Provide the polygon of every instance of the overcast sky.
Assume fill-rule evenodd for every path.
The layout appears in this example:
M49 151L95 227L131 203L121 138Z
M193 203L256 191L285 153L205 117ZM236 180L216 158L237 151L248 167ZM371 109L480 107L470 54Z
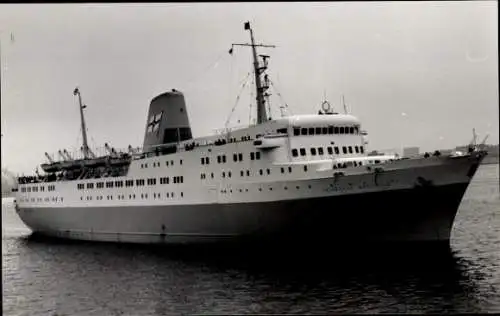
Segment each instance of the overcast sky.
M203 136L223 127L235 103L245 77L252 67L250 51L243 47L236 47L232 56L227 53L232 43L243 43L249 40L248 32L243 29L243 22L250 20L258 42L277 45L275 49L262 49L260 53L270 54L269 74L282 98L278 97L275 90L271 99L273 116L279 116L279 106L286 101L292 114L317 113L324 96L340 111L340 98L343 93L350 112L361 119L363 128L368 131L369 149L384 149L418 145L423 150L453 147L471 141L473 126L481 139L489 133L488 143L499 143L498 56L498 10L496 1L445 2L203 3L165 4L0 4L1 72L1 101L2 165L15 172L32 172L36 166L45 161L44 152L52 153L62 148L74 149L82 145L77 100L71 92L79 85L85 104L90 146L102 146L106 141L117 148L142 145L149 101L160 93L175 88L184 92L194 136ZM254 95L249 82L244 90L230 122L231 126L247 124Z

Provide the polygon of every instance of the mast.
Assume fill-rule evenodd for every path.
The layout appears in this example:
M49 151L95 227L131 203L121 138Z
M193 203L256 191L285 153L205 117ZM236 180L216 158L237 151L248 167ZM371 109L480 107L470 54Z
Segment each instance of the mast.
M251 44L232 44L232 46L248 46L252 47L253 63L256 87L257 114L257 124L261 124L268 120L265 107L265 97L270 96L266 93L264 93L269 87L268 81L267 79L267 74L264 79L264 85L262 84L262 80L261 76L267 68L267 59L270 56L262 55L259 56L263 58L263 63L262 67L260 67L257 55L256 47L270 47L274 48L276 46L272 45L255 44L254 36L253 31L250 26L250 22L245 22L244 29L250 31ZM233 48L231 48L230 53L232 53Z
M90 150L89 149L87 139L86 127L83 110L86 106L82 104L82 100L80 92L78 87L76 87L74 91L74 95L78 95L81 120L82 137L83 141L83 151L84 159L88 159L90 155L89 154Z

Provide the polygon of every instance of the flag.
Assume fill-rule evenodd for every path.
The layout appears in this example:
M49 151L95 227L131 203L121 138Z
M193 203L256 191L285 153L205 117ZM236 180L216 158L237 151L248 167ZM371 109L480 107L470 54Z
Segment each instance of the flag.
M75 95L79 93L79 91L78 87L76 88L75 89L73 93Z
M250 23L249 22L245 22L244 27L245 31L246 30L250 29Z

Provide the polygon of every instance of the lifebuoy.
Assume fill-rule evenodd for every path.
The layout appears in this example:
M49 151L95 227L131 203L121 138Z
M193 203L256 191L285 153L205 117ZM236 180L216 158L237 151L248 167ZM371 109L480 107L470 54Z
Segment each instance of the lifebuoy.
M328 101L324 101L321 106L322 110L326 113L328 113L330 111L331 107L330 103ZM327 106L325 109L325 105Z

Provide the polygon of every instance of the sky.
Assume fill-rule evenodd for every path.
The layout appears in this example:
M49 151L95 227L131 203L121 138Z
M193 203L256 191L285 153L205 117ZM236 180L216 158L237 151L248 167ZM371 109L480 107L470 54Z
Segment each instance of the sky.
M258 53L270 55L268 72L275 88L270 90L272 117L280 116L280 106L286 104L289 114L316 114L325 98L339 111L344 112L339 100L343 94L349 113L361 119L362 128L368 132L368 150L419 146L422 151L450 148L471 142L474 127L480 141L489 133L488 143L499 143L498 50L498 1L424 2L371 2L216 3L94 4L0 4L2 167L17 173L32 173L39 164L46 162L44 152L54 153L65 148L72 152L81 146L80 120L77 100L72 91L78 86L86 105L85 114L91 148L108 144L117 148L142 145L149 102L157 95L174 88L184 93L194 137L207 136L224 127L233 108L228 126L246 125L256 114L252 79L245 83L245 79L252 68L251 51L246 47L235 47L233 55L227 53L232 43L248 43L250 34L242 28L245 22L250 20L257 42L277 47L260 49Z

